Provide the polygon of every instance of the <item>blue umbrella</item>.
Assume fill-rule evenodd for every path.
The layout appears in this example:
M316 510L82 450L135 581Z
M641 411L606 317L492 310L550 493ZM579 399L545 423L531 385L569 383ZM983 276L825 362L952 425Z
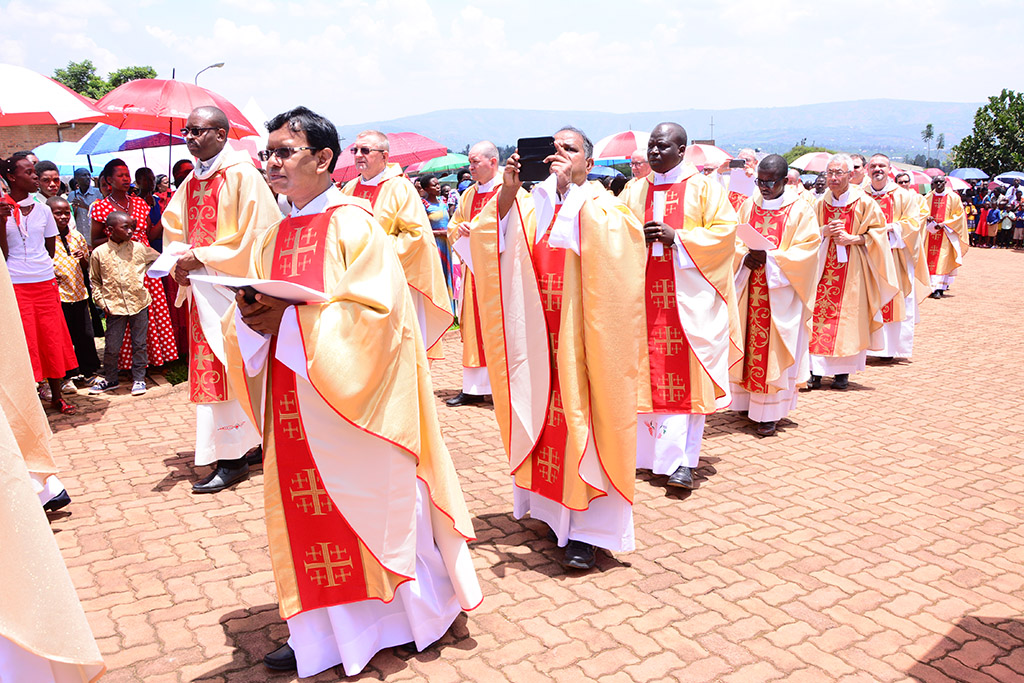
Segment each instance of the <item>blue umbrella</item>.
M949 173L949 177L956 177L965 180L984 180L989 178L989 175L977 168L969 167L967 168L959 168L954 170Z
M818 179L818 174L804 174L800 175L801 181L805 183L810 182L814 182Z
M58 166L58 172L63 176L72 175L75 168L89 166L88 159L84 156L78 155L79 142L48 142L34 149L33 153L41 160L51 161ZM92 162L101 166L114 157L111 153L92 157Z
M623 176L623 174L616 169L603 166L594 166L588 174L587 179L590 180L594 180L603 177L608 177Z
M112 153L121 151L184 144L183 138L162 133L121 129L104 124L99 124L82 139L78 151L80 155L104 153Z
M1016 171L1012 171L997 175L995 179L997 181L1004 185L1008 185L1012 183L1013 180L1020 180L1024 183L1024 172Z

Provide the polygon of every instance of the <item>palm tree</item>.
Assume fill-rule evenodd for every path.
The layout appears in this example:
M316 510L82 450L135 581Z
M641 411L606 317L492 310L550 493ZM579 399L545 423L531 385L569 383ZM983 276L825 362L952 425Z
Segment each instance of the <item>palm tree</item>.
M930 123L926 125L921 134L921 139L926 142L927 148L927 152L926 159L930 158L930 144L935 135L934 130L933 124Z

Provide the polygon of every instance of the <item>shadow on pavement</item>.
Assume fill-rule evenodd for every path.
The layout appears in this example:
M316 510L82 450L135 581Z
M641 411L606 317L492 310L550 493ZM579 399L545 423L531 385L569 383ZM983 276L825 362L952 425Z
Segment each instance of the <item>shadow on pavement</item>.
M85 394L76 394L69 396L64 396L65 400L74 405L77 410L76 415L63 415L50 408L49 404L44 404L44 410L52 431L56 433L99 422L103 419L110 405L110 401L105 399Z
M1004 681L1024 679L1024 621L1016 619L967 616L958 621L949 633L945 636L906 673L913 679L922 683L936 680L944 677L937 675L936 671L955 681Z
M198 480L193 464L194 460L194 451L178 451L176 455L165 459L164 463L170 471L153 487L152 492L166 492L182 481Z

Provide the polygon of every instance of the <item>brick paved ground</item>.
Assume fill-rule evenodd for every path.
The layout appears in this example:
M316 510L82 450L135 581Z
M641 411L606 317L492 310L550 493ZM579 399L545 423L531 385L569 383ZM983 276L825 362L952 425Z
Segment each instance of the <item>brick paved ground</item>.
M374 658L361 678L395 681L728 681L1024 681L1024 564L1021 363L1024 253L975 250L949 299L925 302L914 362L870 367L843 393L825 390L801 396L801 405L776 438L759 440L745 420L730 412L710 418L697 488L689 496L666 490L662 478L640 474L635 505L637 552L599 558L596 571L565 575L538 523L511 519L511 490L492 413L481 408L440 409L447 436L480 537L472 546L486 598L479 610L458 620L447 637L424 652L386 651ZM51 522L114 681L293 681L292 676L270 676L259 661L287 632L278 617L262 516L261 473L229 492L200 498L191 495L193 411L181 389L162 388L145 397L77 398L83 414L54 420L58 458L74 503ZM447 360L434 370L438 399L452 395L459 385L454 336ZM327 672L313 680L337 680L340 672Z

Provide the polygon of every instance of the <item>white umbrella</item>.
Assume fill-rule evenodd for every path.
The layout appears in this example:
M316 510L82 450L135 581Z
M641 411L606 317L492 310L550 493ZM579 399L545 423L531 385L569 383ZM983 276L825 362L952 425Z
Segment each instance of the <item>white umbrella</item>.
M75 121L100 121L105 116L87 99L54 80L26 68L0 63L0 125L5 126L53 124Z

